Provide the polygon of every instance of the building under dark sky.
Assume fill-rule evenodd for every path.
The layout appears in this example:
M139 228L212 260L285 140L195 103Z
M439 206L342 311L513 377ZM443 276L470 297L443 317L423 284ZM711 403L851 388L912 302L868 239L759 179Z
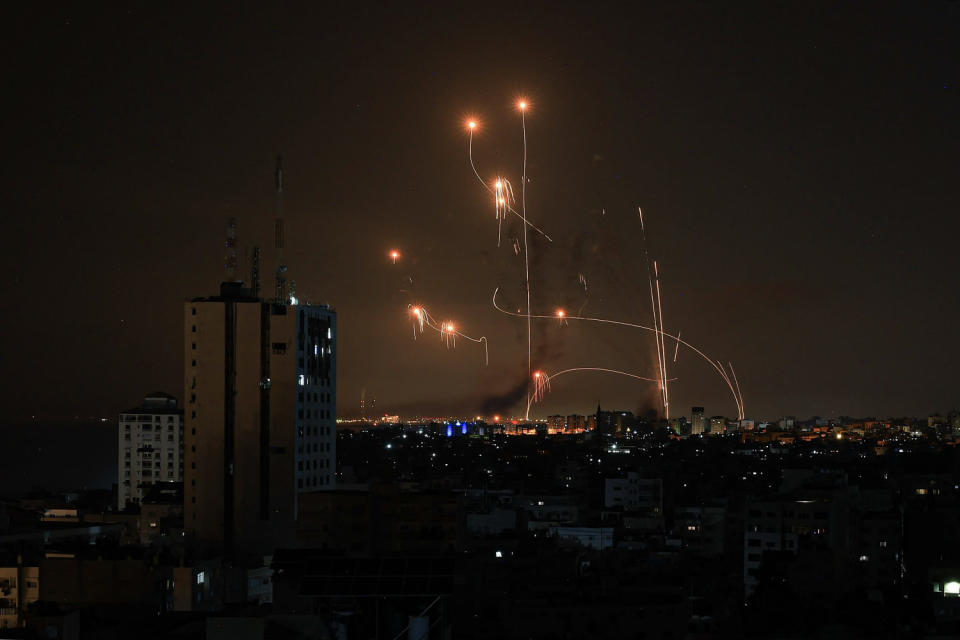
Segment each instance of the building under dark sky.
M736 366L749 415L922 414L955 406L960 303L956 237L960 3L754 3L736 6L682 2L649 7L539 5L475 6L457 11L424 7L317 8L309 14L282 8L183 8L146 4L111 9L28 7L9 10L3 22L7 76L2 232L3 393L6 417L114 415L153 388L178 392L182 385L183 301L198 291L214 291L223 276L223 230L227 217L237 217L239 246L272 245L272 162L281 151L287 165L287 262L302 299L336 306L341 330L338 399L340 415L358 414L362 391L387 413L522 412L516 391L526 380L526 326L490 307L497 285L504 305L523 305L523 264L511 246L523 229L508 220L499 248L492 204L469 169L464 117L480 118L473 153L482 176L504 175L520 185L521 133L515 98L528 97L528 214L554 241L530 240L533 312L584 308L584 314L644 323L651 316L635 208L643 207L650 249L662 269L664 327ZM548 371L600 365L652 376L656 355L648 333L550 321L534 323L534 365ZM637 411L657 402L648 383L586 374L564 377L533 415L585 412L597 404ZM717 374L683 351L670 366L672 407L704 406L708 415L736 413ZM471 342L446 350L434 334L414 341L406 307L412 302L490 342L490 365ZM395 266L386 255L394 247L403 254Z

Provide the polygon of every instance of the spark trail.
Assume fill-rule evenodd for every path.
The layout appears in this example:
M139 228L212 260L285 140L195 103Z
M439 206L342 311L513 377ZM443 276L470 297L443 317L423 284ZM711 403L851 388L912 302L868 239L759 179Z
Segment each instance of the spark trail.
M639 380L649 382L659 383L660 379L649 378L618 370L598 367L577 367L567 369L551 374L540 371L534 372L534 382L535 392L527 406L527 412L533 402L538 402L542 400L546 392L550 390L550 383L557 378L563 375L571 373L584 371L593 372L601 372L625 376Z
M528 379L532 368L532 321L530 317L531 309L531 290L529 272L529 252L527 238L526 211L527 161L527 140L525 124L526 103L521 100L518 104L520 111L523 136L523 150L521 202L522 219L524 223L523 230L526 296L527 331ZM527 409L525 415L525 420L529 420L530 394L528 390Z
M515 209L512 204L513 200L513 192L509 181L499 176L494 181L493 186L489 185L480 175L476 168L472 154L472 145L474 132L478 126L476 122L472 120L467 123L469 134L468 156L471 167L475 176L485 190L493 195L498 214L498 222L502 214L504 219L507 212L511 213L521 219L525 230L529 227L541 235L548 241L552 243L552 239L548 234L525 218L523 214ZM501 187L505 189L503 201L501 203L497 193L497 181L502 181ZM498 247L500 234L499 221L498 223ZM506 196L509 190L509 197Z
M423 332L425 327L437 332L447 348L456 348L456 338L462 338L472 342L480 344L484 347L485 365L489 365L488 341L485 336L475 338L458 330L455 324L451 321L437 322L430 314L426 308L421 305L408 305L413 322L414 339Z
M716 370L727 385L734 399L737 409L738 420L744 418L743 406L741 398L734 386L733 382L720 363L712 359L700 349L678 336L674 336L650 327L634 323L610 319L579 316L567 316L566 320L573 320L606 324L634 328L652 332L656 334L663 333L663 337L673 340L691 350L705 360ZM497 303L498 286L493 293L492 302L494 308L503 314L518 317L525 317L525 314L512 312L502 308ZM547 315L527 314L533 319L555 319L555 315Z
M642 208L638 206L638 212L641 229L642 245L648 278L654 327L657 332L654 337L657 351L658 369L660 377L660 391L665 417L669 420L669 406L666 365L665 361L666 357L665 348L662 337L663 326L662 321L662 308L660 302L659 278L656 261L653 262L654 270L651 274L651 264L646 237ZM656 282L656 299L654 295L654 282Z

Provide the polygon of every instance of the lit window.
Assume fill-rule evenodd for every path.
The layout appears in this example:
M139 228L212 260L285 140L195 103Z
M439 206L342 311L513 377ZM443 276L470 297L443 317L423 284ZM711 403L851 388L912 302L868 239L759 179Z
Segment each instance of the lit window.
M201 572L198 572L196 580L197 580L197 584L200 585L205 583L205 572L203 571L199 571Z
M960 582L955 581L951 581L944 584L944 594L960 595Z

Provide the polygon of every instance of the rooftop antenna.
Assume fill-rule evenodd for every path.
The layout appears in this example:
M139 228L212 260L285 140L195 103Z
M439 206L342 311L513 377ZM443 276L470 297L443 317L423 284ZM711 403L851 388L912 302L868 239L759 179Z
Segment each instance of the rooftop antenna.
M284 257L285 234L282 205L283 201L283 179L282 156L277 155L275 174L275 191L276 195L275 208L275 244L277 265L275 275L275 304L287 304L285 272L286 274L287 268Z
M236 217L228 217L225 233L225 253L224 262L227 282L237 282L237 265L238 261L236 241Z
M260 269L261 254L259 246L253 246L252 251L251 278L251 288L255 297L260 298L261 278Z

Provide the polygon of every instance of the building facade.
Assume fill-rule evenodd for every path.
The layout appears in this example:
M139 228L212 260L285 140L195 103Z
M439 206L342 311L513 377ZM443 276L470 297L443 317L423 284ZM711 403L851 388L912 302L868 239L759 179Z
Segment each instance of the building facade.
M182 482L184 475L183 413L174 397L158 391L145 397L141 406L120 414L118 425L118 508L122 511L128 504L139 505L151 486L158 482Z
M184 527L200 542L223 548L228 553L270 553L276 546L294 544L298 493L333 488L335 475L336 315L328 306L281 304L262 300L238 282L224 282L218 296L194 299L185 304L185 424Z
M712 434L723 434L726 429L726 424L727 422L725 418L721 416L715 416L709 419L709 432Z
M691 435L699 435L703 434L707 431L706 426L706 422L704 408L694 406L691 411Z
M0 560L0 629L22 627L27 607L39 599L39 566L25 566L22 557L18 556L14 561Z

